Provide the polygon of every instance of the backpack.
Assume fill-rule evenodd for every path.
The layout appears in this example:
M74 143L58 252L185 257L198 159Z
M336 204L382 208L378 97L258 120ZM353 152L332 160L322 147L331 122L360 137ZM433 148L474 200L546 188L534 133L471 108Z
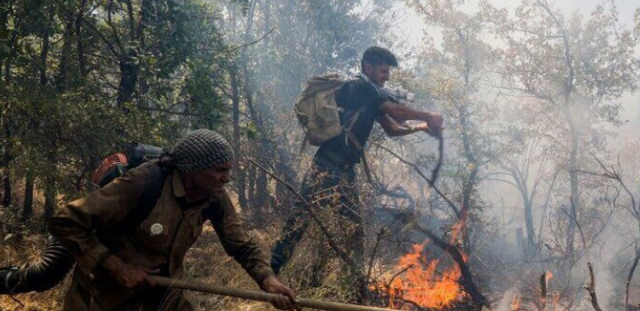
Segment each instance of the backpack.
M344 112L343 108L339 107L335 99L335 94L348 80L338 74L333 73L322 75L314 76L307 81L302 93L296 100L294 110L299 122L303 128L306 137L301 146L300 151L304 150L307 140L311 145L319 146L325 142L340 135L345 132L345 145L352 144L361 154L363 167L368 181L372 182L371 175L362 146L351 131L359 117L365 110L367 106L362 106L356 110L352 116L342 124L340 114ZM360 76L369 82L365 75Z
M95 185L101 188L105 186L117 178L123 176L127 171L139 166L151 160L159 159L162 153L162 149L158 147L134 142L130 142L125 148L124 153L117 153L109 156L104 159L94 173L92 181ZM138 201L138 205L115 229L117 232L128 233L137 227L148 217L161 195L164 183L170 172L171 171L158 163L149 167L150 172L144 184L142 193Z
M358 118L364 111L365 107L358 109L351 118L341 125L340 114L344 112L343 108L339 107L335 99L335 92L341 88L348 80L340 75L335 73L320 75L314 76L308 80L301 95L296 99L294 109L297 118L305 133L306 139L311 145L318 146L331 139L345 132L345 144L351 143L360 151L362 148L351 132L351 130ZM401 88L395 89L379 88L390 100L400 104L405 104L413 102L414 94L407 91ZM358 76L366 81L371 82L365 75Z
M325 75L314 76L308 80L301 95L296 99L294 110L298 120L305 132L306 139L311 145L318 146L327 141L341 134L344 130L340 120L340 113L344 110L338 106L335 97L335 92L342 87L347 80L338 74L327 74Z
M150 160L160 158L162 153L162 149L158 147L150 145L142 144L135 142L131 142L126 145L123 153L117 153L106 157L95 171L92 177L92 181L95 186L101 188L118 177L123 176L127 171L136 167Z

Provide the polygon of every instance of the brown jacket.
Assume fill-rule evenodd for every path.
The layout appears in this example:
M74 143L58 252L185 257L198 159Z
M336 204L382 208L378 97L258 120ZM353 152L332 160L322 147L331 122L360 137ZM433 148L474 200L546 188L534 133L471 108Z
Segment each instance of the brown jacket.
M84 198L73 201L59 211L49 222L49 231L59 239L73 254L77 263L74 273L74 282L67 297L79 294L70 292L77 288L87 293L83 297L85 306L66 304L65 309L87 308L92 309L109 309L128 301L139 299L144 300L140 292L128 290L118 284L99 264L112 253L128 263L155 269L160 269L164 275L176 278L181 276L184 256L202 232L203 223L207 220L211 222L226 252L231 256L258 282L273 274L269 266L267 256L244 232L230 199L226 194L220 201L206 200L200 202L179 204L179 199L186 203L186 193L178 171L172 171L166 179L162 193L151 213L137 228L131 228L128 232L115 230L123 221L128 214L137 207L150 167L157 164L154 160L130 171L124 176L115 180L103 188L90 194Z

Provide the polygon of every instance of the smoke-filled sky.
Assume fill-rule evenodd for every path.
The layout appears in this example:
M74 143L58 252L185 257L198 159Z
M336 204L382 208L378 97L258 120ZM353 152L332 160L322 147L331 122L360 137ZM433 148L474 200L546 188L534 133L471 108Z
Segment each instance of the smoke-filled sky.
M554 7L559 9L566 16L576 12L586 15L590 13L597 5L601 4L609 7L612 1L618 9L619 13L620 22L628 25L632 25L634 13L640 6L640 1L636 0L550 0ZM421 40L414 40L421 37L425 27L424 23L418 15L410 9L406 9L404 0L399 6L398 9L406 12L403 17L399 19L395 31L399 38L406 39L408 44L415 48L419 47ZM500 8L516 8L521 2L520 0L487 0L493 5ZM471 7L479 1L468 1Z
M399 13L397 22L393 28L393 32L401 43L396 45L396 49L406 49L398 54L410 51L419 53L422 49L423 40L425 29L437 43L439 40L437 31L429 31L422 19L413 9L407 7L405 1L399 1L396 9ZM634 15L640 8L640 0L547 0L556 8L561 11L564 16L569 16L575 13L589 15L597 5L603 5L609 9L612 3L618 8L620 23L632 28ZM623 106L621 117L624 123L618 130L619 138L625 139L631 135L637 135L640 125L640 91L633 94L627 94L620 100ZM522 2L519 0L487 0L493 5L499 8L508 8L512 9L518 6ZM480 0L470 0L466 2L471 12Z
M577 11L587 15L590 12L599 4L609 5L612 1L594 0L556 0L551 2L565 14L568 14ZM615 0L614 2L620 13L620 21L624 23L631 23L633 18L634 11L640 6L640 1L636 0ZM489 2L499 7L516 7L521 1L513 0L489 0Z

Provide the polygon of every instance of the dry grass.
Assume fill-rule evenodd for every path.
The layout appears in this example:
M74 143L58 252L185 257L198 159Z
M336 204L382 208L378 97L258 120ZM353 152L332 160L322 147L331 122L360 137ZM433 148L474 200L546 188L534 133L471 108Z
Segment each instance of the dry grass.
M218 285L245 289L260 290L256 284L234 259L226 255L212 228L208 225L197 242L187 255L185 264L186 268L186 278ZM310 277L316 269L314 265L317 261L319 254L307 253L310 248L304 247L315 240L312 232L309 237L303 241L299 250L289 266L285 269L280 277L283 282L288 285L301 297L341 301L347 301L348 299L345 288L351 288L345 284L341 285L337 280L340 269L331 264L326 266L318 287L309 288ZM274 310L269 304L213 295L198 293L189 293L197 310L238 310L251 311ZM267 251L273 243L278 231L272 228L265 231L254 230L250 233L259 244ZM331 255L330 251L324 253Z
M260 290L252 280L236 262L225 253L218 241L212 228L207 225L202 236L186 256L186 277L197 280L222 285ZM24 235L8 232L0 232L2 238L10 234L9 238L0 246L0 265L4 266L17 264L30 261L38 256L40 250L45 244L45 235L36 231ZM0 311L32 310L53 311L62 309L64 294L70 283L70 276L66 281L52 290L40 293L21 294L11 297L4 295L0 296ZM210 295L189 293L197 310L273 310L269 306L263 303L254 303ZM7 221L3 223L6 231Z
M185 262L185 278L220 285L247 289L260 290L255 283L233 258L227 256L217 238L214 230L210 225L206 225L202 235L187 255ZM283 271L282 280L296 290L298 295L306 297L342 301L348 300L345 288L350 286L336 282L339 269L329 260L322 273L317 273L316 261L323 252L306 253L314 247L305 247L306 244L315 243L314 233L310 232L309 236L303 241L290 266ZM15 213L6 210L0 212L0 219L4 219L0 226L0 240L8 237L0 246L0 265L4 266L24 263L36 258L45 244L44 222L40 220L22 224ZM5 295L0 296L0 311L26 310L39 310L46 311L62 309L64 294L70 283L69 276L66 281L52 290L40 293L20 294L12 298ZM197 293L188 293L197 310L243 310L247 311L274 310L269 304L207 294ZM278 232L279 228L270 228L263 230L254 230L250 233L267 252ZM310 290L309 283L321 284ZM34 215L41 215L41 211L36 210ZM323 278L313 277L314 273ZM330 252L324 252L327 257ZM316 260L307 260L314 257Z
M0 219L4 219L0 225L0 238L3 242L0 245L0 266L5 266L19 264L30 261L37 257L45 244L45 236L40 229L44 228L44 224L42 220L31 221L23 224L19 221L17 215L12 211L4 210L0 212ZM6 295L0 295L0 310L6 311L21 310L41 310L45 311L62 309L63 295L70 283L69 277L63 284L50 291L39 293L22 294L16 295L13 298ZM40 210L36 212L41 214Z

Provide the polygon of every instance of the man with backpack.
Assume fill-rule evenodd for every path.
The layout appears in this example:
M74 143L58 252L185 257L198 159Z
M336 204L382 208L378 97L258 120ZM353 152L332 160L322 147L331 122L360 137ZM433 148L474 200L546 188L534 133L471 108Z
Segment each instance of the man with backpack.
M303 180L300 194L315 207L323 208L334 207L341 218L351 223L340 235L348 238L347 245L343 245L357 265L356 270L361 269L363 264L364 235L362 214L359 205L356 183L355 164L360 163L364 164L365 172L369 175L364 154L364 149L375 122L380 124L388 136L402 136L421 131L425 131L432 136L440 138L442 134L442 117L438 114L416 110L399 103L399 100L383 89L385 82L389 80L391 67L398 67L397 58L389 50L375 46L366 50L361 61L361 75L356 80L344 81L334 75L319 76L311 79L296 103L296 113L305 130L306 137L310 143L319 146L310 169ZM281 238L277 242L272 252L271 267L277 274L292 256L296 245L301 239L308 226L309 220L302 202L297 202L294 214L286 221ZM401 125L407 120L417 120L423 122L410 126Z
M173 152L167 157L145 163L82 199L71 202L49 220L49 231L72 254L76 261L72 284L65 297L64 310L192 310L191 305L180 290L156 286L148 277L149 273L175 278L182 277L184 256L202 232L203 224L207 220L211 222L226 252L234 257L263 290L278 295L272 304L279 309L295 309L295 298L293 292L276 278L269 266L268 257L248 236L243 230L238 217L224 187L230 180L233 153L230 144L217 133L207 130L199 130L190 133L178 142ZM144 192L151 181L160 185L155 193ZM141 206L146 199L156 202L146 210Z

